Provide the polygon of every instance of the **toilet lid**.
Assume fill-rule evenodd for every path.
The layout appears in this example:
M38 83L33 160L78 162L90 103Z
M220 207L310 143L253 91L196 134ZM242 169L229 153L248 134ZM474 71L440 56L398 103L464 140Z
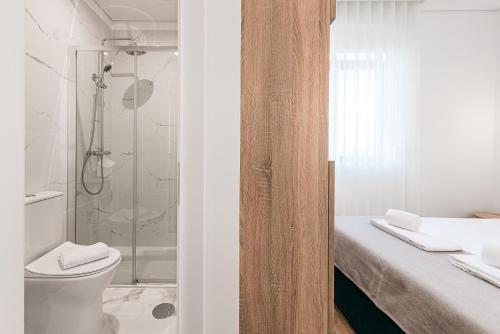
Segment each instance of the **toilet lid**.
M101 271L111 266L121 259L120 252L116 249L109 247L109 256L105 258L68 269L63 269L60 265L58 260L60 254L64 251L74 249L80 247L70 242L66 242L26 266L25 269L28 273L46 277L56 277L67 278L85 276Z

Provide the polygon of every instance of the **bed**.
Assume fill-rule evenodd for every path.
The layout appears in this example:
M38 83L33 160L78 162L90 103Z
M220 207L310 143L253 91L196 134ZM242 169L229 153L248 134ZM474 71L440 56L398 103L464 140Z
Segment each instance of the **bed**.
M500 333L500 289L457 268L449 262L449 253L433 253L422 251L386 233L371 225L369 217L336 217L335 226L335 302L358 333L468 333ZM436 233L442 233L451 226L458 226L464 228L456 228L450 237L462 242L461 238L466 238L465 247L468 252L478 251L481 239L498 240L500 236L500 220L487 222L483 220L465 219L437 219L433 226L438 226ZM466 233L471 224L481 224L482 233Z

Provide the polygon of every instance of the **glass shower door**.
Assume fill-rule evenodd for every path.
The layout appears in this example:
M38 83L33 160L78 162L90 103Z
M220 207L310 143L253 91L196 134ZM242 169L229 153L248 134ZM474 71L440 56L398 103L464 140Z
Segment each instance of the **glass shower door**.
M103 51L78 51L76 55L76 97L75 240L81 244L90 244L101 241L121 251L123 261L117 271L113 284L158 283L175 283L177 274L177 142L178 88L177 57L174 49L151 49L116 48ZM81 175L92 136L94 140L91 151L99 152L110 151L104 157L91 155L83 172L86 188L95 193L102 186L102 191L92 196L83 186ZM111 65L111 70L102 75L101 90L96 88L102 70L105 65ZM94 116L95 104L97 109Z
M114 52L94 51L77 51L77 77L76 88L77 92L76 125L76 182L75 205L75 241L80 244L92 244L98 242L103 242L112 247L119 249L122 255L122 261L115 275L113 283L120 284L132 284L132 216L133 198L132 193L133 185L133 137L133 112L128 112L116 117L114 103L121 87L113 78L114 69L104 74L102 81L106 87L101 92L104 101L96 100L96 84L94 74L99 75L103 64L114 64ZM101 158L97 156L91 156L84 171L83 166L92 136L95 141L92 150L108 150L110 154ZM83 187L82 172L86 186L93 193L97 192L103 183L101 192L95 195L91 194ZM93 120L94 107L98 109ZM133 76L127 80L134 80Z
M137 277L140 282L154 282L175 283L177 271L177 119L178 100L177 94L177 58L175 50L168 51L150 51L137 56L138 94L138 178L137 190L138 194L137 251Z

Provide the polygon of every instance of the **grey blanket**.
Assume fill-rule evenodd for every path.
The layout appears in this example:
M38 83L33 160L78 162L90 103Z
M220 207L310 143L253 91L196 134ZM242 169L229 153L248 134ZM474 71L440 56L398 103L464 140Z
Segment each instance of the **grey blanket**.
M500 289L453 266L449 261L449 253L428 253L406 243L372 226L369 217L336 217L335 228L335 265L348 277L384 312L407 333L453 334L500 333Z

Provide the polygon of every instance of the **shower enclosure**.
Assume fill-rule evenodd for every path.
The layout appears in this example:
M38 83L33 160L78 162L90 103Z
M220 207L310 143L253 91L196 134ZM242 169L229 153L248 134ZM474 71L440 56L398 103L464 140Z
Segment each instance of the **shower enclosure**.
M70 142L68 163L74 172L70 179L69 231L69 238L80 244L92 244L100 241L120 250L123 259L112 283L119 284L156 283L175 283L177 274L177 212L178 172L177 146L178 82L177 51L175 47L142 47L131 44L129 46L96 48L92 50L74 50L71 65L74 81L70 104L74 103L73 115L68 122L74 126Z

